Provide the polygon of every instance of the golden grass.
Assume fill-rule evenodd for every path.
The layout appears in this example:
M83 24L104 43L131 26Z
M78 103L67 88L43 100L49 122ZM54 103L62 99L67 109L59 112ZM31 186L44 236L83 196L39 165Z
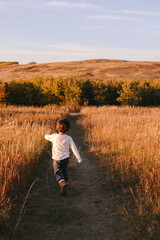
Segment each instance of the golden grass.
M82 109L81 113L82 117L80 123L84 128L86 132L86 136L90 146L91 151L95 151L103 156L103 163L112 170L112 179L115 179L119 174L121 182L125 183L130 190L138 210L138 215L140 216L147 213L155 215L160 214L160 138L160 108L150 108L114 107L116 106L110 107L105 106L103 107L89 107Z
M47 77L52 75L56 78L61 76L62 77L67 77L72 75L74 77L89 79L94 79L92 80L98 79L109 80L113 79L118 80L126 80L127 75L127 79L144 80L160 79L160 62L143 62L131 61L115 60L99 59L91 60L77 61L67 62L60 62L39 64L35 64L31 67L30 64L22 65L13 65L2 67L0 69L0 80L4 82L9 82L13 79L22 79L26 79L35 77Z
M59 118L67 114L67 109L63 107L59 107L53 106L41 108L27 107L18 107L8 106L10 107L1 106L0 109L0 223L6 215L6 212L11 204L10 194L8 193L13 193L18 186L26 183L30 176L33 169L36 167L38 159L47 146L47 143L44 139L44 135L47 133L51 133L55 128L55 121Z

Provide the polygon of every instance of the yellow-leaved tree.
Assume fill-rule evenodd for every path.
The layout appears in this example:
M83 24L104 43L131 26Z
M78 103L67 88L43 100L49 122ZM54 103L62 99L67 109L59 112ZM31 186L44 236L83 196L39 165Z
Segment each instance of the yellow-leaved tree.
M6 97L5 88L5 84L4 83L0 83L0 105L4 104L6 101Z

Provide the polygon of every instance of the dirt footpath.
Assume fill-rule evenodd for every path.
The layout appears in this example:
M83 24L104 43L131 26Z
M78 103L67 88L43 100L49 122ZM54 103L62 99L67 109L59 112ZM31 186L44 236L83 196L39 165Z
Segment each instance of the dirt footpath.
M52 163L51 158L49 155L40 163L38 173L39 180L35 184L32 189L25 207L25 213L14 238L12 235L11 239L20 240L127 240L131 239L127 233L125 225L127 220L125 215L123 214L123 205L121 201L121 194L119 190L112 189L107 183L107 175L106 170L99 166L97 158L91 153L89 153L84 140L83 130L78 126L76 122L79 117L78 115L71 115L70 120L72 126L68 134L72 136L81 154L83 161L81 164L76 163L75 159L71 158L69 173L69 182L68 193L66 197L59 197L59 187L54 178L52 170Z

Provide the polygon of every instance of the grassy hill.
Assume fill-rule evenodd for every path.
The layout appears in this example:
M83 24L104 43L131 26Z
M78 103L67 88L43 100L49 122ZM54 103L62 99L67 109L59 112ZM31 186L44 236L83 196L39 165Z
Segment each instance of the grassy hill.
M133 79L140 80L145 79L149 80L157 78L160 78L160 62L142 62L132 61L116 60L98 59L93 60L89 60L66 62L61 62L38 64L32 63L24 65L15 64L9 65L4 65L0 66L0 80L4 82L8 82L14 79L26 78L30 78L34 76L41 76L45 77L51 75L55 77L62 76L64 77L69 75L91 79L104 79L102 80L111 79Z

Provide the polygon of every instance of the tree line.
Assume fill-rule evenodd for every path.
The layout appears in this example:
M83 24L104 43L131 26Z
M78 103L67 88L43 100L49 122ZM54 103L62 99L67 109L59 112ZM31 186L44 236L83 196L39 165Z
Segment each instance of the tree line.
M139 81L135 80L125 80L121 81L115 80L108 80L104 81L100 80L94 80L80 79L72 76L68 77L61 77L55 78L51 76L49 77L36 77L29 79L13 80L9 82L5 83L0 82L0 103L3 104L21 105L34 106L43 106L49 104L65 105L74 102L78 103L81 106L98 105L96 106L109 105L119 105L142 106L160 106L160 79L150 80L143 80Z

